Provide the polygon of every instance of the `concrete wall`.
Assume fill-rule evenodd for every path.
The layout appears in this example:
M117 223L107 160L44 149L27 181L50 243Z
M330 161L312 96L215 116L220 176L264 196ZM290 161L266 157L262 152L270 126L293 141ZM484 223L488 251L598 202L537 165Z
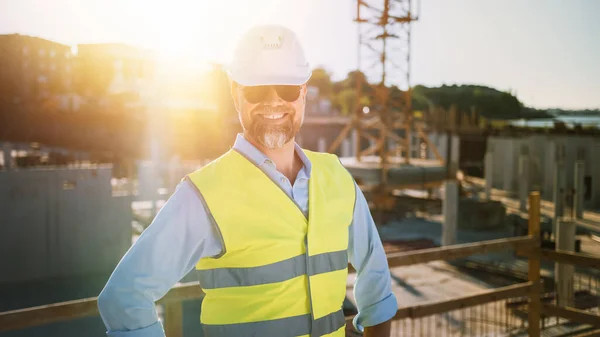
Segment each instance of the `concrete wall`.
M100 273L110 273L131 244L132 228L131 197L113 197L110 182L112 171L110 167L91 168L32 169L11 171L0 171L0 268L0 284L40 280L57 277L65 278Z
M492 187L494 188L515 191L517 190L518 182L518 160L523 140L518 138L495 137L488 140L488 151L493 148L493 155L492 160L494 169L493 174Z
M553 182L553 169L547 169L552 165L548 164L554 162L554 150L549 149L548 146L546 136L535 135L528 138L526 145L528 146L529 160L529 171L530 185L532 190L538 190L542 192L544 197L551 198L552 193L552 189L546 190L545 186L552 186Z
M429 141L436 147L440 156L446 160L447 156L447 136L445 133L429 132L428 137ZM427 152L427 159L436 159L435 155L431 148L428 147Z
M458 164L457 168L466 172L473 170L480 174L483 165L482 161L485 149L485 139L476 137L471 137L463 135L457 135L455 134L451 136L453 140L452 144L453 148L451 149L453 161ZM437 150L444 161L448 161L448 133L429 132L427 135L429 141ZM434 152L430 146L427 146L427 159L437 159Z
M574 187L574 167L579 149L583 149L585 160L585 176L591 177L592 183L592 197L584 202L584 208L600 208L600 138L589 136L567 135L535 135L523 137L489 137L488 142L488 151L493 151L493 158L494 168L492 176L492 187L506 190L517 193L518 187L518 160L522 144L529 148L531 188L540 190L544 199L551 200L554 181L554 167L556 147L560 144L565 146L566 187L568 191Z

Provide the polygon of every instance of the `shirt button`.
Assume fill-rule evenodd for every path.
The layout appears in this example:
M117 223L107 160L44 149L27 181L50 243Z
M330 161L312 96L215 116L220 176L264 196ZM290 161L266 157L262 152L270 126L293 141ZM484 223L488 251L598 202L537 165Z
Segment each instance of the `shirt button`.
M281 177L280 180L283 184L284 183L286 182L286 178L285 177Z

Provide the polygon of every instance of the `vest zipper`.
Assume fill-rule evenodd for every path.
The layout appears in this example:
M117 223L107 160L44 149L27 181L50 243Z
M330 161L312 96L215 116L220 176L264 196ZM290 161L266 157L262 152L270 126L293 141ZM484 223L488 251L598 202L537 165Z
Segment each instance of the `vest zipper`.
M313 336L313 324L315 320L314 317L311 289L310 285L309 262L308 238L308 233L305 238L306 254L306 264L307 280L308 292L310 315L311 319L310 326L310 336Z

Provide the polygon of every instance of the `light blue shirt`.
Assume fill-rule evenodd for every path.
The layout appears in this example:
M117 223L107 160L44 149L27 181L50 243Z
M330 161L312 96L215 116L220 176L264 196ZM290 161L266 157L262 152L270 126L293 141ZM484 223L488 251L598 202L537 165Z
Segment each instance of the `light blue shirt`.
M107 330L107 335L113 337L165 337L163 328L158 318L154 302L160 299L178 282L194 268L199 259L219 255L222 248L218 234L212 225L194 187L184 179L177 187L175 191L158 213L153 221L121 259L98 298L98 307ZM354 292L358 313L354 320L355 327L362 331L362 326L373 326L391 319L397 311L397 301L391 290L391 280L386 257L367 203L360 189L356 186L356 197L353 220L349 228L348 258L357 273ZM300 147L296 143L296 152L305 165L299 172L293 184L277 170L274 163L240 134L237 138L234 147L257 165L292 198L296 201L306 215L308 214L308 185L311 163Z

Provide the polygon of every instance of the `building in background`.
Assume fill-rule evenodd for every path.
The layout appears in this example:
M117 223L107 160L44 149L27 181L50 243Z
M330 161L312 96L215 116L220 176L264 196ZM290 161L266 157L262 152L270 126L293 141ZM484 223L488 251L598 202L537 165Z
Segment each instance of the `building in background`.
M51 151L86 153L96 162L113 162L118 158L137 156L140 140L144 131L145 106L140 97L146 94L147 82L152 79L154 63L151 53L134 47L116 44L96 44L73 47L34 37L13 34L0 36L0 142L6 142L19 153L42 158L30 144L40 144ZM58 165L64 162L36 160L26 161L39 164ZM13 160L18 161L13 152Z
M70 46L36 37L15 34L0 35L0 103L2 107L32 104L60 104L63 96L71 92L73 79L72 65L73 57Z
M141 98L146 96L154 76L156 63L153 53L147 50L123 44L107 44L81 44L77 46L77 55L75 65L75 92L82 97L86 103L105 107L110 104L122 105L122 107L139 108Z

